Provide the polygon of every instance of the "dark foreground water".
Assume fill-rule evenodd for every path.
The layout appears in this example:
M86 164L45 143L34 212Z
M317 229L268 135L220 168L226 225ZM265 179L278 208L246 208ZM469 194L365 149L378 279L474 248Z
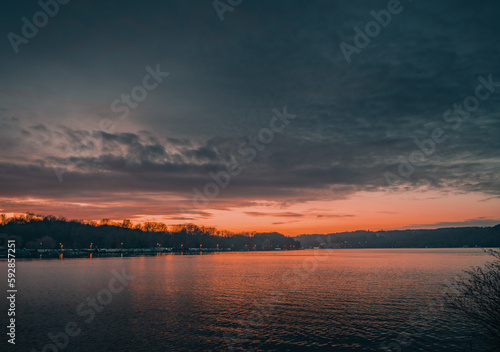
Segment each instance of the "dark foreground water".
M445 283L463 270L486 262L490 258L478 249L380 249L354 250L313 250L278 252L256 252L201 255L117 258L17 261L16 346L7 345L6 327L0 346L2 351L110 351L298 351L383 351L382 344L392 347L389 351L398 351L397 338L401 351L458 351L468 349L468 325L431 303L440 297ZM6 263L2 262L2 288L6 289ZM7 320L5 297L2 303L2 327Z

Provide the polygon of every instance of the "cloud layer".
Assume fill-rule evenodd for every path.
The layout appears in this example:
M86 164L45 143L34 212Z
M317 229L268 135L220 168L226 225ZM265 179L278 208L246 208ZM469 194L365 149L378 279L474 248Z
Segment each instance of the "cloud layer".
M318 201L347 199L361 192L400 192L428 190L486 194L497 207L500 191L500 121L499 117L500 87L457 127L443 119L443 114L475 93L479 75L500 82L498 37L500 4L488 0L481 6L467 1L401 2L404 9L348 64L339 47L340 42L353 43L355 25L361 27L372 19L370 12L386 8L387 2L284 1L242 3L221 22L210 2L154 1L143 4L72 2L62 7L58 15L15 54L8 41L4 39L0 67L0 207L5 211L22 211L34 206L44 212L70 211L88 218L105 212L110 217L159 215L177 220L214 217L212 210L242 208L245 214L254 218L266 218L266 212L246 208L266 203L280 204L283 210L273 212L276 222L301 220L302 215L286 209L290 205ZM141 84L147 66L158 65L171 74L123 120L109 108L112 101ZM240 146L268 126L275 107L280 111L284 105L296 117L261 150L255 147L256 158L247 163ZM419 148L418 144L431 137L434 128L442 128L448 138L394 187L388 187L385 172L397 173L402 161ZM210 174L222 171L235 162L245 167L204 209L192 207L193 190L214 181ZM0 22L2 32L21 32L21 18L38 11L36 3L29 6L9 4ZM360 215L338 212L310 215L332 221Z

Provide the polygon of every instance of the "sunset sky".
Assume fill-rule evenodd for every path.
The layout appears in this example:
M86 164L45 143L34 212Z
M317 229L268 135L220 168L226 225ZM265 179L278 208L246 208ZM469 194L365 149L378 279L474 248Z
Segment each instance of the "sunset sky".
M23 16L30 21L41 8L36 1L9 2L1 13L0 32L4 34L0 52L0 213L27 212L90 220L103 219L164 222L168 224L192 223L238 231L274 231L289 235L346 231L457 226L488 226L500 223L500 38L499 3L488 2L485 12L481 1L400 1L400 9L370 42L347 59L340 48L343 42L355 47L356 26L362 29L375 18L369 12L387 10L389 1L244 1L219 15L211 1L71 1L62 6L33 37L13 46L11 32L22 38ZM470 111L460 106L474 103Z

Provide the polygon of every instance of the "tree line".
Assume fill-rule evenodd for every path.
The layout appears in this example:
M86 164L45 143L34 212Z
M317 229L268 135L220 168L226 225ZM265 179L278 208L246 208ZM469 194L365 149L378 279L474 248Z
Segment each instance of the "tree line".
M69 220L63 217L47 216L41 216L29 213L9 217L4 214L0 214L0 232L16 238L17 248L38 249L88 249L109 248L114 249L121 248L125 249L163 247L180 249L199 248L213 248L239 250L273 250L278 247L284 249L300 249L300 243L292 238L276 233L259 233L251 232L235 233L211 227L198 226L193 224L188 224L169 226L160 222L146 222L134 225L131 221L126 219L121 222L114 222L108 219L104 219L100 221Z

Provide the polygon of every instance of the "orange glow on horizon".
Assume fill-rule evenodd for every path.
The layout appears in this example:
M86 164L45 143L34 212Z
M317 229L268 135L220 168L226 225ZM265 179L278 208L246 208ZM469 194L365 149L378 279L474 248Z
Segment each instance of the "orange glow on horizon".
M489 225L497 219L500 224L500 198L492 198L480 193L462 194L458 193L430 191L409 191L404 193L378 192L360 192L346 199L310 201L283 206L276 202L263 201L258 205L220 209L192 209L201 212L205 215L189 214L172 216L168 214L141 214L119 218L115 216L106 217L106 210L111 208L115 213L120 212L111 205L105 207L99 203L101 219L92 219L99 223L102 218L108 218L112 221L121 223L124 218L130 219L133 225L149 221L162 222L169 226L190 223L200 226L214 227L234 232L279 232L286 235L315 234L362 230L370 230L374 231L410 228L425 228L471 226L467 221L473 219L479 223L490 220ZM54 205L54 211L50 213L56 216L64 216L70 219L83 217L77 215L82 208L77 205L69 212L61 212ZM133 208L134 204L119 204L124 207ZM46 200L39 200L45 204L51 204ZM8 212L7 216L13 216L14 212ZM31 204L37 201L30 199ZM68 209L66 202L64 209ZM50 214L44 211L45 215Z

